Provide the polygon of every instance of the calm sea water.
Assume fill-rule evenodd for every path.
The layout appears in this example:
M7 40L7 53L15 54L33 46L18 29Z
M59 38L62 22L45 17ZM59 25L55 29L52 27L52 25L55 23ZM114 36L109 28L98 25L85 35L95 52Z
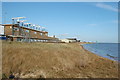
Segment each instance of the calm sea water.
M119 51L118 47L118 43L97 43L93 44L84 44L83 47L87 50L92 52L100 56L110 59L118 61L118 51L119 53L118 49Z

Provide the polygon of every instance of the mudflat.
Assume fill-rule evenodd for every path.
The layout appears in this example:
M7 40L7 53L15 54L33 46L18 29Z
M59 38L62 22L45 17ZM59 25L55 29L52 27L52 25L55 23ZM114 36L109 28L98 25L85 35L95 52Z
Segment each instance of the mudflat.
M32 43L14 42L3 42L2 45L2 74L4 74L8 77L10 74L11 71L15 76L15 77L24 78L118 78L118 62L110 60L106 58L101 57L90 52L84 49L80 44L81 43L44 43L36 42Z

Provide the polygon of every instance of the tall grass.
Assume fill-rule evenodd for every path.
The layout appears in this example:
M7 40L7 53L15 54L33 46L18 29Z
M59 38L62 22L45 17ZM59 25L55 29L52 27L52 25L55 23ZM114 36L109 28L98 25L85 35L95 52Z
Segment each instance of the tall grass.
M112 61L105 59L100 58L100 57L89 52L83 49L82 47L75 43L71 44L67 43L38 43L40 42L34 43L30 43L12 42L3 42L2 48L3 50L2 56L3 58L3 73L5 73L7 77L8 76L10 75L10 72L12 72L17 76L25 78L32 77L38 77L36 78L43 77L51 78L54 77L60 77L58 78L65 77L87 77L90 72L95 69L97 72L95 76L99 77L98 75L100 70L104 70L101 68L99 68L103 65L104 65L103 68L107 68L110 66L111 66L113 70L107 71L110 73L115 71L112 71L117 69L112 67L114 66L109 65L110 64L112 64ZM114 75L112 76L115 77L117 73L113 73L108 76ZM99 69L97 71L96 67L96 65ZM102 76L106 77L104 75L104 74L99 75ZM105 62L106 62L110 63L107 65ZM84 76L77 75L80 74ZM105 72L102 73L106 73L106 70ZM98 63L96 61L97 59ZM85 71L87 70L88 72ZM99 61L100 60L102 61Z

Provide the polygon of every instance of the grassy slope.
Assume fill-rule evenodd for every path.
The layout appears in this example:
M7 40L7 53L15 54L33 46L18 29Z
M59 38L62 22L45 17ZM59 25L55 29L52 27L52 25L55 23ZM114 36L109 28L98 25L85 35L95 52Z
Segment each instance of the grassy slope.
M2 77L2 41L0 39L0 80Z
M68 78L77 77L81 78L90 77L98 78L107 77L117 77L117 63L113 61L98 56L83 49L82 46L80 46L77 44L56 43L23 43L13 42L11 43L7 42L3 42L3 73L4 73L8 76L10 72L11 71L15 73L15 75L23 78L26 77L33 77L40 78L38 77L55 78ZM19 72L19 76L18 74Z

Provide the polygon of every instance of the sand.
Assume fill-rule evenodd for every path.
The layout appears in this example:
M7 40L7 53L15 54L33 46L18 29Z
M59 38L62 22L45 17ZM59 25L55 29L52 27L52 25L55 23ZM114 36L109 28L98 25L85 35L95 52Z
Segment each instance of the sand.
M11 71L16 77L23 78L118 78L118 63L115 61L110 60L106 58L101 57L86 50L81 46L80 47L80 43L42 43L38 42L34 43L30 43L12 42L3 42L2 49L2 61L3 59L2 68L2 73L6 75L8 77L10 74Z

